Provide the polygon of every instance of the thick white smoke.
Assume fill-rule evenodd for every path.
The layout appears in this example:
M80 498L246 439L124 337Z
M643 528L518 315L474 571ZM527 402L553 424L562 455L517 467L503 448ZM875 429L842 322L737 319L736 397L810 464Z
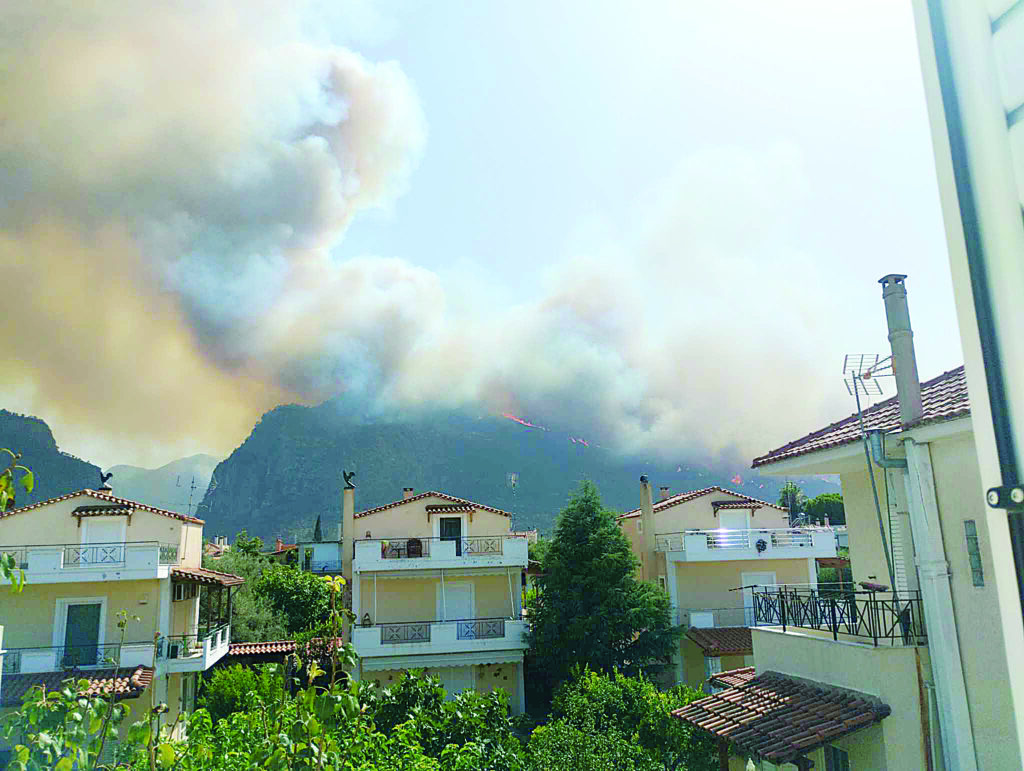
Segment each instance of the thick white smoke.
M816 269L804 256L773 252L772 234L788 220L781 203L801 196L799 157L780 149L758 158L722 150L689 158L663 188L638 205L635 231L615 238L582 238L578 251L554 262L537 295L514 307L496 307L486 287L454 293L434 273L416 266L415 257L336 260L329 254L359 211L388 205L404 192L425 145L426 122L413 85L395 62L371 62L316 35L309 16L290 2L121 3L108 0L40 4L19 0L0 9L0 166L7 176L0 190L0 264L7 283L19 287L4 308L6 395L76 432L106 437L93 445L167 460L168 448L227 450L262 410L284 400L313 401L346 391L387 404L475 405L552 417L605 436L625 449L751 452L793 424L793 409L816 420L830 396L793 406L778 374L793 382L809 375L810 352L821 348L819 316L831 310L806 292ZM798 284L777 280L796 265L803 271Z

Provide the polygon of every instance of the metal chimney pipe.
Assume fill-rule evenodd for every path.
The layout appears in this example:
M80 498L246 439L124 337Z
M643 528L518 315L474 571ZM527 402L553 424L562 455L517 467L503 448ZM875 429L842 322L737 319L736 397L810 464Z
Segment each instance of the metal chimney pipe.
M886 313L892 357L892 367L896 382L901 421L904 425L914 423L923 417L923 405L906 292L903 274L889 274L878 280L883 288L882 294Z

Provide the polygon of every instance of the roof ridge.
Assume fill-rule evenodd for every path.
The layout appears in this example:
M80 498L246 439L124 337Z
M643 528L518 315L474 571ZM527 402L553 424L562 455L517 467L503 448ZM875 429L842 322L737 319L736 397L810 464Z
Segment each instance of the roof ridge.
M111 502L116 504L146 511L193 524L204 524L203 520L176 512L151 506L151 505L115 496L89 488L79 490L13 509L0 513L0 518L4 518L15 514L22 513L47 505L68 500L81 495L85 495L96 499Z
M359 518L411 502L432 496L442 498L457 503L471 506L503 515L512 518L510 513L500 509L434 490L430 490L415 495L355 513L353 518Z
M719 485L712 485L707 487L680 493L660 501L653 503L652 507L656 514L660 510L701 497L715 491L737 496L749 502L753 502L771 507L779 510L788 512L787 508L748 495L744 493L726 488ZM628 511L618 516L617 520L636 516L641 509L637 508Z

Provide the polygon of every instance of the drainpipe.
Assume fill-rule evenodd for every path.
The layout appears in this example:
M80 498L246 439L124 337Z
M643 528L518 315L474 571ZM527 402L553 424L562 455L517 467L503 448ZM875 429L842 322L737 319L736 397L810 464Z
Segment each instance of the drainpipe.
M641 578L645 581L654 581L656 568L655 535L655 521L653 509L652 492L651 486L646 475L642 475L640 479L641 487L641 520L643 530L641 542L642 546L641 563Z
M886 469L907 469L907 460L898 458L889 458L885 456L883 437L884 432L880 428L867 431L872 461L881 468Z
M902 440L906 451L906 468L903 474L907 497L930 654L940 715L940 731L945 759L949 767L963 771L976 771L977 763L949 579L949 569L945 554L929 447L927 443L917 444L905 429ZM901 422L904 426L913 423L923 415L923 409L903 274L890 274L881 279L900 408ZM880 436L875 441L880 447Z

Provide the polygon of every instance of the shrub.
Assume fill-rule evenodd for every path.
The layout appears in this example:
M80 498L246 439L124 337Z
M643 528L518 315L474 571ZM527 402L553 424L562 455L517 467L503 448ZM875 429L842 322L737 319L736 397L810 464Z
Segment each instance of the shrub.
M214 723L236 712L242 712L251 707L254 702L253 695L266 705L283 699L283 680L279 665L273 664L259 665L255 668L248 668L238 664L229 667L217 668L209 678L204 678L198 704L207 709Z

